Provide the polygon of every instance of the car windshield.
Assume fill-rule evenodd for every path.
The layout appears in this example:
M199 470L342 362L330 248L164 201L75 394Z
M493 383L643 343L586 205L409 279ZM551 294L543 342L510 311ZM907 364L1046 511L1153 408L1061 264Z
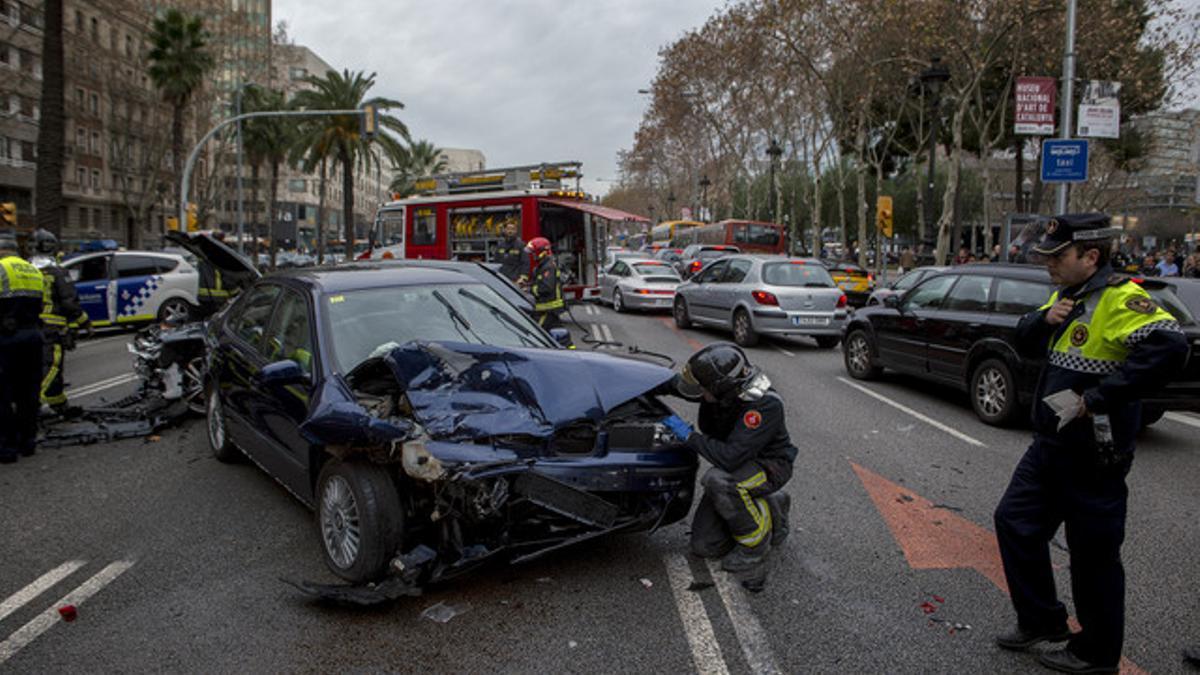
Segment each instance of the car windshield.
M811 287L832 287L836 285L827 270L822 266L814 264L806 264L798 262L778 262L764 265L762 273L764 282L769 285L782 286Z
M668 264L660 262L633 263L633 266L637 273L648 281L664 281L668 282L681 280L675 269Z
M510 347L555 347L528 317L516 310L491 289L484 284L446 284L425 287L409 286L360 290L326 295L322 300L336 365L341 372L348 372L367 358L414 340L433 341L454 341Z

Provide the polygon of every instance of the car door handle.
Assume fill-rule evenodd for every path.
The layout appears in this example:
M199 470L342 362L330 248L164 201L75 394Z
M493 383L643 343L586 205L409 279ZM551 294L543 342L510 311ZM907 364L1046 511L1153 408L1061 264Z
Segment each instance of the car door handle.
M980 322L971 322L967 324L968 328L975 329L981 328L983 324Z

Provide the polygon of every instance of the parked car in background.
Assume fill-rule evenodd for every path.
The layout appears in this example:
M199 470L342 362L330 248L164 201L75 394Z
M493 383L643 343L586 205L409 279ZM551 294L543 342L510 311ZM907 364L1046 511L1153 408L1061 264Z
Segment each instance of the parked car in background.
M869 271L854 263L835 261L822 261L839 287L847 294L849 304L853 307L862 307L866 305L869 296L875 285L874 277Z
M886 368L966 391L977 416L987 424L1002 425L1027 416L1043 360L1020 357L1015 342L1015 329L1022 315L1043 305L1054 290L1046 270L1040 266L1009 264L972 264L953 267L930 275L903 294L888 296L882 303L858 310L847 323L843 346L845 368L853 378L874 379ZM1165 410L1200 410L1200 326L1169 286L1154 278L1140 281L1152 298L1176 317L1192 344L1191 357L1185 370L1167 387L1144 400L1143 423L1148 425L1159 419Z
M882 304L884 298L893 295L901 294L917 284L931 274L943 271L949 268L938 266L916 268L884 286L875 288L868 297L866 304L868 306Z
M682 281L675 269L668 263L660 260L631 258L618 260L603 272L600 281L602 302L609 302L617 313L629 310L670 310L673 304L676 288Z
M812 337L823 349L837 346L848 312L846 296L818 260L742 254L734 254L714 261L677 288L673 311L675 324L683 329L695 324L730 330L739 346L752 346L757 344L761 336Z
M608 269L615 261L623 259L647 259L652 256L648 253L628 249L621 248L617 249L611 249L606 252L605 264L601 269Z
M678 271L677 263L682 259L683 248L678 248L665 247L653 252L652 258L663 261L671 264Z
M683 279L687 279L694 274L702 269L704 265L711 261L728 255L740 253L740 249L736 246L726 245L694 244L685 247L680 254L680 260L674 264Z

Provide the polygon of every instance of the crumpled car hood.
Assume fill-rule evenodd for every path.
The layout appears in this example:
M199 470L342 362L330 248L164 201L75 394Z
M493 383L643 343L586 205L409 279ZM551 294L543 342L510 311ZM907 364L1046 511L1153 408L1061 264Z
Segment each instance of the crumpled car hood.
M510 434L548 437L562 427L581 420L599 421L615 408L670 381L674 372L659 365L602 354L566 350L510 348L451 342L412 342L363 363L348 375L351 383L380 378L388 372L406 393L416 419L433 439L454 441L471 440Z

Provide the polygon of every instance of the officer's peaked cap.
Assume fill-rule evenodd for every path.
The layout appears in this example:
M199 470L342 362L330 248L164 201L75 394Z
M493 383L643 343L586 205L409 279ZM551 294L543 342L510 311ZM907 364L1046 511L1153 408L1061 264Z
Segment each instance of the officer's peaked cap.
M1118 235L1122 229L1118 227L1112 227L1109 216L1102 213L1079 213L1055 216L1045 223L1045 236L1031 249L1036 253L1047 255L1056 255L1073 243L1106 240Z

